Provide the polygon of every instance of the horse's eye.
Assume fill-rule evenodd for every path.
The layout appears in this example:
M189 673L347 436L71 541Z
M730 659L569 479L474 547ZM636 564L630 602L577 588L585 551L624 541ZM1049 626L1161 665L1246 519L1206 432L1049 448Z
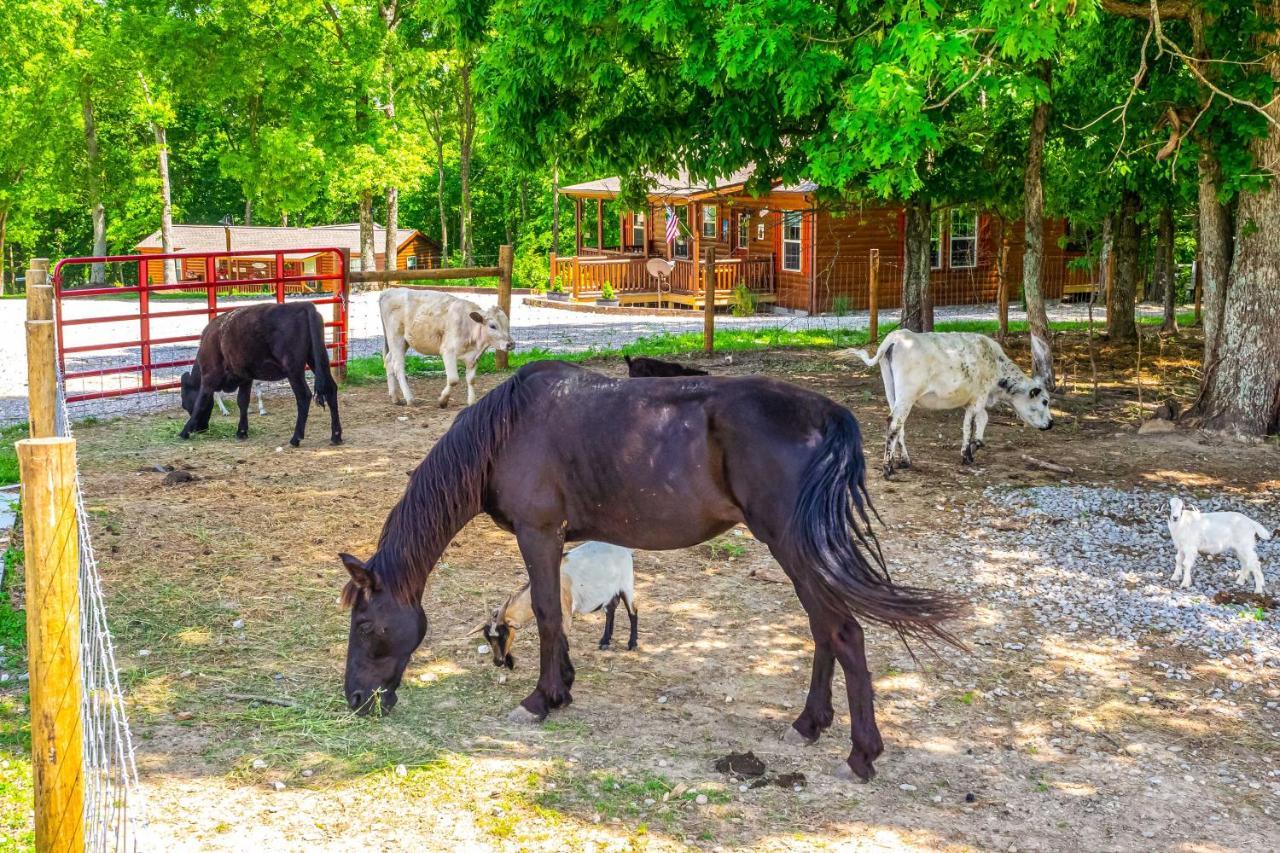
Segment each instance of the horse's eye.
M372 622L364 622L358 626L358 632L364 636L371 635L374 627Z

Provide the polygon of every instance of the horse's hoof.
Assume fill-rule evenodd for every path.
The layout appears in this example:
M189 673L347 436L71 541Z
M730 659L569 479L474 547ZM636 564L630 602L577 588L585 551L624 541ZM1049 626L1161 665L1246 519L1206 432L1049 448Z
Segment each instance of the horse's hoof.
M602 642L598 645L600 650L610 650L610 642Z
M784 743L797 746L808 746L816 743L817 738L813 739L808 738L791 725L786 731L782 739Z
M541 722L543 718L526 709L523 705L519 705L509 713L507 718L509 722L520 724L533 724Z
M295 448L299 447L300 443L300 439L296 438L291 438L289 442L290 445Z
M331 444L337 446L335 445L340 445L344 442L341 436L333 436L331 439Z
M632 642L627 645L627 651L635 651L638 647L638 643Z
M185 430L179 433L179 438L185 440L189 440L191 434Z
M871 771L869 777L863 778L855 773L847 762L840 762L831 770L831 775L839 779L855 784L866 784L874 775L874 770Z
M237 431L236 436L237 440L246 440L248 437L248 432L243 432Z

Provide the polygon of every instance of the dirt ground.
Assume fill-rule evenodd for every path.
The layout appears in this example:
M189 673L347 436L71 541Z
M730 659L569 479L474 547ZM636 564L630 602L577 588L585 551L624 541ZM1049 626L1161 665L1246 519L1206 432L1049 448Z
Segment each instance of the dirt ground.
M890 483L871 475L870 488L885 523L879 535L896 580L968 594L974 613L954 627L972 651L921 651L916 661L888 631L867 630L884 748L873 783L853 786L828 774L847 753L849 724L841 674L835 677L836 724L811 748L779 741L805 701L812 645L803 612L764 548L739 529L708 546L636 556L640 649L597 651L601 615L580 616L569 633L577 672L573 704L534 728L505 720L536 679L536 632L521 633L515 671L505 678L467 633L524 576L514 539L480 517L459 534L427 586L428 637L410 664L397 708L383 720L349 716L339 695L348 619L336 600L344 576L336 552L367 556L408 475L459 411L392 406L380 384L347 389L341 399L347 444L329 448L322 414L299 451L286 447L292 402L268 399L269 416L252 418L250 440L236 443L229 418L188 444L177 441L178 414L122 419L76 431L152 823L166 850L612 849L1265 850L1280 838L1280 671L1243 658L1161 647L1160 638L1124 648L1102 633L1060 631L994 594L1010 577L985 582L965 555L982 546L983 527L959 522L975 513L998 527L1008 513L984 499L983 487L1085 482L1118 487L1165 485L1280 497L1280 463L1275 445L1247 445L1185 431L1169 436L1136 436L1140 414L1169 395L1188 401L1194 386L1195 342L1145 343L1140 384L1133 350L1098 350L1096 390L1083 336L1060 341L1067 391L1055 400L1059 428L1040 434L996 409L976 468L959 467L960 414L916 411L907 434L916 466ZM715 357L704 364L716 374L771 374L826 393L856 412L873 452L883 438L885 411L878 373L832 361L826 352L785 352ZM803 786L748 789L713 768L717 757L751 749L776 773L803 772ZM165 487L156 464L191 469L196 481ZM1072 467L1071 476L1027 467L1022 453ZM1228 588L1232 572L1202 564L1200 571ZM1169 680L1155 659L1184 668L1190 680ZM1171 550L1151 557L1163 570L1173 563ZM1008 349L1027 364L1024 339ZM1225 702L1205 697L1232 685ZM596 367L620 376L617 362Z

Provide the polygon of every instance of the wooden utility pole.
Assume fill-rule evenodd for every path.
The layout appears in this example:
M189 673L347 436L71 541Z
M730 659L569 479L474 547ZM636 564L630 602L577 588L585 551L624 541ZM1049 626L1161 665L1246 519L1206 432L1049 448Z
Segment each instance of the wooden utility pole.
M79 611L79 546L75 497L76 468L74 439L50 437L25 439L17 443L22 482L32 751L33 755L35 850L78 853L84 849L83 733L81 715L82 694Z
M1007 238L1002 234L1000 253L1000 273L998 287L999 340L1002 344L1008 338L1009 304L1008 259L1009 249Z
M704 351L709 354L714 351L714 330L715 322L714 318L716 286L715 275L715 249L712 245L705 249L704 256L704 282L703 286L704 306Z
M511 313L511 296L513 261L513 247L509 245L502 245L499 250L498 261L498 308L506 315L509 324ZM503 350L495 352L495 363L497 368L501 370L509 369L509 357L507 351Z
M880 252L874 248L870 250L868 303L869 317L869 334L868 343L874 347L878 342L878 313L879 289Z
M29 435L34 438L43 438L56 435L57 390L53 290L48 274L49 264L48 259L35 259L27 273L27 335L29 418Z

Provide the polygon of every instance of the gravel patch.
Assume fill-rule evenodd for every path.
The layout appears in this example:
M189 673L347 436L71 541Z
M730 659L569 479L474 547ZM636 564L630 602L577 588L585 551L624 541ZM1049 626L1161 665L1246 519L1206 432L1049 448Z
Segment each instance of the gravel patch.
M1271 610L1260 621L1252 610L1211 602L1214 592L1232 588L1239 564L1235 557L1201 557L1194 572L1192 588L1183 590L1170 579L1175 553L1166 525L1168 499L1175 492L1074 485L1015 488L993 486L983 490L988 507L972 506L965 509L968 525L989 531L974 554L976 573L995 601L1028 606L1036 622L1046 630L1066 634L1105 634L1125 642L1152 647L1173 645L1197 649L1212 658L1244 653L1265 666L1280 667L1280 613ZM1206 511L1241 511L1271 529L1280 523L1280 494L1260 493L1247 500L1222 496L1199 499L1182 495L1188 504ZM1280 542L1274 539L1257 545L1269 589L1280 587ZM1007 517L992 527L991 508ZM1168 678L1185 678L1185 674L1170 668Z

